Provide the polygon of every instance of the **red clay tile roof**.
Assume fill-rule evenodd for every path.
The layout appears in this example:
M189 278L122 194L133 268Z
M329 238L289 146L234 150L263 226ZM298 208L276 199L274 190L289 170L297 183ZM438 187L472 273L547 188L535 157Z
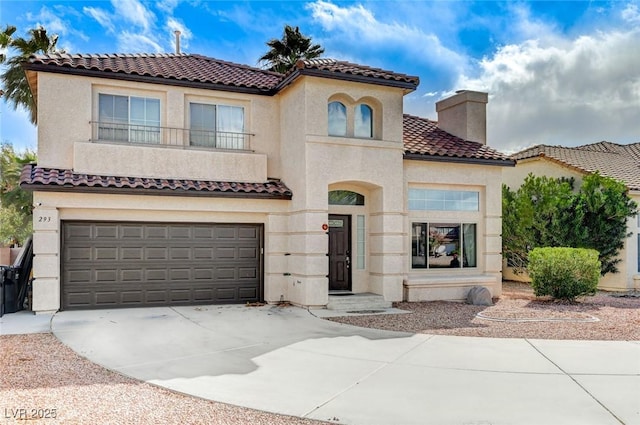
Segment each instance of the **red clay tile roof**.
M64 190L107 192L115 189L119 193L129 192L137 194L191 196L266 198L273 199L292 199L292 192L285 184L277 180L273 180L262 183L227 182L181 179L170 179L106 176L93 175L78 173L68 169L43 168L33 164L24 165L21 175L20 184L24 189L39 190L66 191Z
M397 86L414 90L420 82L417 77L331 59L320 59L300 61L296 67L286 75L261 69L195 54L77 54L55 53L42 55L32 55L25 64L26 70L66 73L106 78L122 79L210 88L244 89L257 93L274 94L300 75L316 75L329 78L354 80L377 84Z
M52 71L76 73L114 78L114 74L119 76L158 78L162 79L164 84L168 80L177 82L247 88L265 91L273 90L281 80L283 76L277 73L194 54L56 54L34 55L30 57L26 65L27 69Z
M411 159L444 160L489 163L509 166L515 164L508 156L481 143L464 140L449 133L437 127L437 123L427 119L405 114L403 118L403 137L405 158Z
M640 190L640 143L621 145L609 142L601 142L577 147L569 147L542 145L537 145L514 154L510 157L518 161L538 157L547 158L560 164L584 173L592 173L598 171L602 175L623 181L630 190Z
M356 64L344 61L339 61L332 59L328 59L318 58L320 59L302 60L297 61L296 68L290 72L298 71L304 74L314 74L309 71L317 71L322 75L339 78L341 76L351 79L350 77L363 77L393 84L398 83L406 85L410 88L415 89L419 83L419 77L408 75L371 67Z

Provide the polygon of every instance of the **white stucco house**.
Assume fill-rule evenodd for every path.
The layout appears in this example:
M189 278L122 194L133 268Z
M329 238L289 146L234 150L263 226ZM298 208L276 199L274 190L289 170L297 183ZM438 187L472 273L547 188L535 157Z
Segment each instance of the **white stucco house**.
M322 309L334 293L373 293L388 301L448 299L462 299L473 285L487 286L495 297L501 293L501 186L503 169L515 165L513 160L486 145L486 93L463 91L437 103L438 122L403 114L403 96L417 89L418 77L330 59L302 61L285 75L193 54L122 54L100 55L52 54L31 57L24 65L38 112L38 163L24 168L20 186L34 192L34 229L33 310L39 312L59 310L174 305L289 301L296 305Z
M504 183L514 190L521 186L528 174L556 178L574 178L576 190L580 187L584 176L596 172L624 183L628 190L629 197L640 205L640 143L624 145L604 141L575 147L537 145L514 154L510 157L518 162L516 166L504 170ZM619 255L621 261L617 266L619 273L609 273L601 278L598 285L599 289L614 291L628 291L640 288L640 217L635 217L627 221L627 229L631 236L625 240L624 248ZM505 266L505 279L512 275L511 271Z

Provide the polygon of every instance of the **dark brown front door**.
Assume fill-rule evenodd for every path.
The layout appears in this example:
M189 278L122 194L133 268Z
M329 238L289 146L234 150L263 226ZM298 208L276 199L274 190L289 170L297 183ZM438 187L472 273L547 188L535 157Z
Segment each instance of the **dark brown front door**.
M337 215L331 214L329 217L329 291L351 291L351 270L350 266L351 260L351 215Z

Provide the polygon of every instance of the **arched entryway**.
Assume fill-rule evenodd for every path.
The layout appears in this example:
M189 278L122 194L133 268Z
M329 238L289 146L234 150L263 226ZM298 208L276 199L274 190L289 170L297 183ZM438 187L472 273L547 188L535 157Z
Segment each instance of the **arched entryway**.
M368 190L357 187L345 188L341 186L337 188L331 187L328 193L329 214L328 221L329 246L328 250L329 270L328 277L330 294L357 292L365 292L368 288L366 272L367 242L366 226L368 212L367 207L367 200Z

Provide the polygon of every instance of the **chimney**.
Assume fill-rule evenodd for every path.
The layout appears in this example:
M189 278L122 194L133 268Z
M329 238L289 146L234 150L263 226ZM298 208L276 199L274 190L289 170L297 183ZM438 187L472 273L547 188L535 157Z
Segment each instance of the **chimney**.
M460 90L454 95L448 98L436 102L436 111L438 114L438 127L447 132L463 139L480 143L486 145L486 105L488 102L488 94L483 92Z
M175 30L174 32L175 36L175 52L176 54L180 54L180 37L181 33L179 30Z

